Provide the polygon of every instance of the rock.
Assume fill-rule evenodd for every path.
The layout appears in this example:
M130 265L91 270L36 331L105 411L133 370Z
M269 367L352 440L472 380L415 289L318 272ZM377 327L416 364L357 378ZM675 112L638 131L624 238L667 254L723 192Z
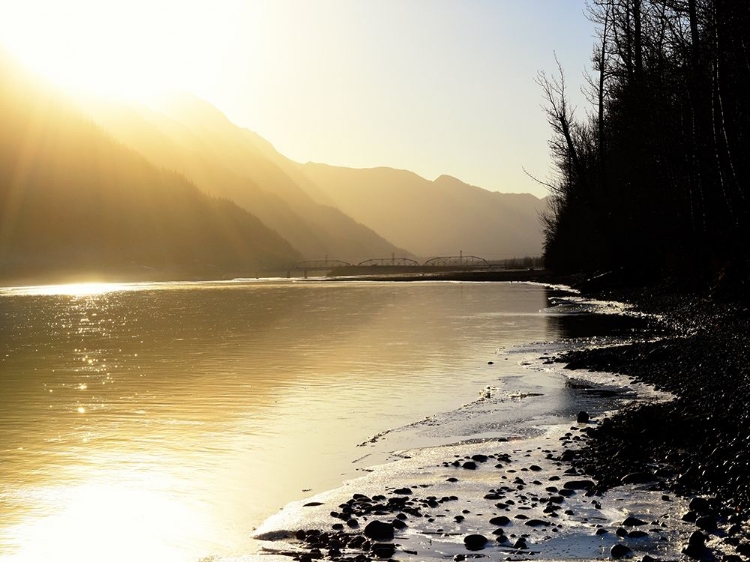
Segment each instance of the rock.
M682 521L689 522L695 522L697 518L696 512L692 511L688 511L681 517Z
M365 536L376 541L388 541L393 539L394 535L394 528L392 524L374 520L367 524L364 530Z
M346 521L347 526L348 526L351 528L357 528L359 525L358 520L354 518L351 518Z
M621 537L625 537L628 535L628 531L621 527L618 527L617 531L616 529L616 535Z
M646 522L635 517L631 516L629 516L623 521L622 525L625 526L641 526L646 524Z
M370 552L378 558L384 559L391 558L395 552L395 545L391 543L376 543L371 546Z
M412 494L412 490L407 487L403 487L405 488L399 488L394 490L393 492L394 494L403 495L410 495Z
M704 534L699 531L694 531L691 535L689 539L689 545L698 546L704 546L706 538Z
M689 544L681 551L686 555L691 558L700 560L706 556L707 550L704 545L697 545Z
M532 527L548 526L551 524L548 522L543 520L537 519L531 519L525 522L526 525Z
M529 468L529 470L536 472L538 472L542 470L542 469L540 466L536 465L531 465Z
M595 483L590 480L569 480L564 483L563 488L570 490L587 490L594 487Z
M513 547L517 549L528 549L528 546L525 538L521 537L514 543Z
M717 525L716 520L713 516L708 515L697 518L695 522L696 526L706 531L711 532L715 531L717 529Z
M474 454L476 455L472 455L471 459L477 462L486 462L489 458L485 455L481 454Z
M638 539L640 538L644 538L648 536L648 533L644 531L640 530L633 530L628 533L628 538Z
M655 481L655 478L653 474L646 472L636 472L625 475L621 480L621 483L626 484L636 484L649 483Z
M477 467L476 463L472 461L468 461L462 464L462 468L471 470L475 470Z
M297 540L302 541L305 539L305 531L303 530L298 530L297 532L296 530L295 536Z
M353 549L361 547L365 541L364 537L360 535L357 535L352 538L349 542L347 546Z
M303 507L313 507L322 505L324 504L322 502L314 501L311 502L310 502L303 504Z
M622 558L628 556L630 556L632 552L630 548L623 544L618 543L612 546L610 550L610 557L617 559Z
M607 529L603 528L598 528L595 533L596 535L600 535L607 534L609 531Z
M708 513L710 510L710 504L708 499L702 497L696 496L690 501L689 505L689 509L692 511L702 513Z
M641 561L642 562L659 562L659 560L647 554L645 555L644 555Z
M588 423L590 418L590 417L588 413L584 411L580 411L577 416L577 422L580 423Z
M477 534L472 534L464 537L464 541L465 547L469 550L474 551L483 549L488 541L488 540L485 536Z
M456 554L455 556L454 554L453 561L456 562L462 562L466 560L466 556L462 554Z
M505 526L510 525L511 521L508 517L504 516L499 516L497 517L493 518L488 522L492 525L499 526Z
M456 515L455 517L454 515L454 519L457 523L461 523L466 518L462 515Z
M458 480L458 479L454 477L450 477L445 480L448 482L457 482Z
M395 530L396 529L401 530L406 528L409 526L402 520L397 518L392 521L392 524Z

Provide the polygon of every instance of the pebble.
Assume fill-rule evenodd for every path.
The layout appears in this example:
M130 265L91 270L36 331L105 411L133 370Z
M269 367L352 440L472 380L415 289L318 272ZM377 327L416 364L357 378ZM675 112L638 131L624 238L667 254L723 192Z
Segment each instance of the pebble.
M370 522L365 526L364 531L365 536L373 540L380 541L392 540L394 536L394 528L392 524L375 520Z
M463 541L468 551L469 550L474 551L483 549L488 541L488 540L485 536L478 534L472 534L464 537Z
M631 549L625 545L620 543L617 543L611 547L610 552L610 557L617 559L622 558L628 556L632 553Z

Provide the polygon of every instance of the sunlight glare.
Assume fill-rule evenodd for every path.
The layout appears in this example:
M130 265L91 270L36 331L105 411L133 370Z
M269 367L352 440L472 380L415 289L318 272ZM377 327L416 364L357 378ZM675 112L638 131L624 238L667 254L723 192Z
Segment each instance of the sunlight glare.
M78 297L95 296L113 292L134 289L139 285L119 283L89 282L77 283L50 285L43 285L13 288L7 289L7 292L15 295L46 296L58 295Z
M13 535L19 538L20 550L14 559L21 561L56 560L63 562L82 562L103 560L118 561L149 560L177 561L185 559L184 544L176 539L188 528L198 533L207 524L197 512L173 497L153 491L107 484L87 484L60 491L64 498L61 510L55 514L39 520L27 522L14 529Z
M148 103L157 97L176 90L190 89L195 80L196 67L206 62L213 44L222 43L221 37L211 37L216 30L205 24L211 19L206 9L207 4L168 1L154 2L139 0L128 2L103 2L87 0L73 0L69 2L37 1L3 3L0 21L0 43L33 70L74 95L92 95ZM214 66L220 66L222 59L217 59Z

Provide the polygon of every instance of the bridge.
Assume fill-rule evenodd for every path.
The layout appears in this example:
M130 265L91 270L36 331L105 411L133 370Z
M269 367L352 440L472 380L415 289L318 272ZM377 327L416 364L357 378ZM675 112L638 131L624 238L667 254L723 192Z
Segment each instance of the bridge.
M473 269L478 268L489 268L490 266L489 262L483 258L471 255L467 256L461 255L459 256L452 256L436 257L428 260L422 265L425 267L439 267L462 268L469 268Z
M366 267L371 266L371 267L384 266L400 266L419 267L420 265L417 261L407 258L399 258L391 257L393 258L375 259L370 259L360 262L358 266Z
M462 251L458 256L444 256L434 257L421 264L415 260L403 257L397 258L393 255L389 258L372 258L353 264L342 260L330 259L326 256L324 260L309 260L296 263L289 269L288 276L294 271L302 272L306 278L308 272L329 271L340 268L372 268L367 271L360 270L356 272L362 274L371 272L377 268L398 268L404 270L418 269L423 270L446 269L457 270L490 269L493 265L484 258L471 255L463 255Z
M352 264L341 260L331 259L330 261L327 257L323 260L310 260L296 263L291 268L291 270L306 271L319 271L323 270L328 271L340 267L351 267Z

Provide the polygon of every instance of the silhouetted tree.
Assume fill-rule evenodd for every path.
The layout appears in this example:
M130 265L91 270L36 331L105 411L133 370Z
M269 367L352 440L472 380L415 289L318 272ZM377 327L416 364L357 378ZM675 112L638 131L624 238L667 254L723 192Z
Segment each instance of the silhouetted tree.
M538 77L552 134L550 144L555 176L551 183L550 209L545 216L545 258L548 265L557 269L601 269L623 265L658 270L711 262L717 267L735 255L747 258L749 161L750 129L750 3L727 0L591 0L589 14L600 30L591 61L598 78L588 77L588 99L596 109L588 119L576 120L566 97L564 76L558 62L558 75L552 78L541 72Z

